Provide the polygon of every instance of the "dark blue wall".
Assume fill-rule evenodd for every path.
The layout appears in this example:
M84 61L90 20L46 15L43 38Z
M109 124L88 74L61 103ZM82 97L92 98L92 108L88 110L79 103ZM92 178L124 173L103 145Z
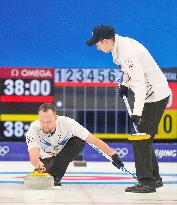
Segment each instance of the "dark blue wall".
M90 48L85 45L85 41L89 38L93 27L98 24L109 24L115 27L119 34L132 37L143 43L150 51L161 67L177 67L177 0L0 0L0 66L24 66L67 67L115 67L110 54L106 55L96 51L95 47Z

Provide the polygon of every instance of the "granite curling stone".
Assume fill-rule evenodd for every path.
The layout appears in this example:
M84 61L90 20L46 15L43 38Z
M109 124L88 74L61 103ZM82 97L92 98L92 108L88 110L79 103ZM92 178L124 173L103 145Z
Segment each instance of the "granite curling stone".
M30 189L50 189L54 187L54 180L53 176L49 175L51 174L45 173L41 173L37 171L34 171L34 172L27 175L24 179L24 184L25 188Z

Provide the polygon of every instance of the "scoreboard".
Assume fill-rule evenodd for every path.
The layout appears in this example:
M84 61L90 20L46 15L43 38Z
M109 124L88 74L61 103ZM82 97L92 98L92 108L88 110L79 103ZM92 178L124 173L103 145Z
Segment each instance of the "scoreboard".
M128 133L128 127L126 122L128 121L128 117L126 114L124 106L117 94L117 87L116 78L121 78L122 74L119 69L80 69L82 68L74 69L55 69L55 99L58 110L60 115L65 115L75 119L92 133L104 133L105 135L109 133Z
M171 90L171 95L168 103L167 108L164 113L161 120L156 138L157 139L167 140L170 139L177 140L177 69L165 69L167 70L163 70L163 71L167 78L169 83L169 86Z
M31 122L37 119L37 114L40 104L47 102L55 103L59 115L64 115L73 118L85 127L92 133L100 138L107 139L127 139L130 132L129 127L129 117L123 101L117 94L117 86L116 79L122 79L122 72L116 68L54 68L0 68L0 141L25 141L25 134L28 129ZM167 78L171 89L171 96L166 110L161 120L156 138L162 141L167 140L177 140L177 69L162 69ZM134 98L133 93L130 92L129 101L131 107L133 106Z
M0 128L1 126L0 133L0 140L10 141L12 140L21 141L25 140L25 133L28 129L31 122L37 119L37 112L40 104L44 102L49 102L53 103L54 101L53 85L54 81L54 69L38 68L0 68Z
M119 69L107 68L108 69L100 68L96 69L86 68L88 69L77 68L73 69L69 68L59 68L55 70L55 101L60 115L65 115L75 119L91 132L101 138L110 139L126 139L129 132L129 117L123 101L117 94L117 89L116 78L121 79L122 73ZM164 140L169 139L177 139L177 69L167 69L163 70L169 82L169 85L171 89L171 96L166 110L162 118L156 138ZM129 102L132 108L134 100L133 93L130 92L129 98Z

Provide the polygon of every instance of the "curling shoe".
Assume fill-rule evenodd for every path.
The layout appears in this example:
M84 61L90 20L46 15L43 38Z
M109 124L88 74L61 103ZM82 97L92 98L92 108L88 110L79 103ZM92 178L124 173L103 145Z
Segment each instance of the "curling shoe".
M54 177L54 186L62 186L61 182L61 178L58 177Z
M139 182L140 183L135 184L134 186L128 187L125 189L125 192L140 193L151 193L156 192L156 188L153 188L148 186L144 184Z
M163 186L163 182L160 180L156 181L155 184L156 188L159 188Z

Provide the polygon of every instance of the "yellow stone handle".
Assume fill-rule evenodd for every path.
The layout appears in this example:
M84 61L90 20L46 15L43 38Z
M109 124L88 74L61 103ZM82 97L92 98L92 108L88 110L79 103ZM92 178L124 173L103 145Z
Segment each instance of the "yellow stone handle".
M35 171L32 173L28 174L28 176L50 176L50 174L43 172L44 173L41 172Z

